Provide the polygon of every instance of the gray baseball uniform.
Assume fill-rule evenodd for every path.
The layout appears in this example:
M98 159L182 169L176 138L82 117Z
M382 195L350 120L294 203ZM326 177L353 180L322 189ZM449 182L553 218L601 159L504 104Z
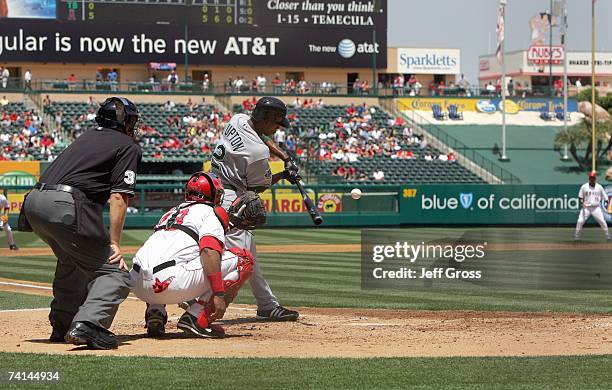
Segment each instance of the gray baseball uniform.
M223 131L212 157L212 171L222 180L225 190L225 195L222 206L227 209L236 197L247 190L262 192L271 186L272 176L268 160L271 155L268 148L248 122L250 117L244 114L235 114ZM261 270L259 261L255 261L253 275L250 279L251 289L260 310L269 310L279 306L277 299L273 294ZM225 235L225 247L247 248L256 258L256 246L251 232L246 230L233 229Z

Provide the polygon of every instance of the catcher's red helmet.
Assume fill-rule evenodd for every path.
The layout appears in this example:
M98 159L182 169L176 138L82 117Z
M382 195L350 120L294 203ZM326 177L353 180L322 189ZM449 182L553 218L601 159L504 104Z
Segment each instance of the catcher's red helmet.
M213 203L216 206L220 206L223 199L224 191L221 180L212 173L200 172L196 172L188 180L185 187L185 200L204 203L205 202Z

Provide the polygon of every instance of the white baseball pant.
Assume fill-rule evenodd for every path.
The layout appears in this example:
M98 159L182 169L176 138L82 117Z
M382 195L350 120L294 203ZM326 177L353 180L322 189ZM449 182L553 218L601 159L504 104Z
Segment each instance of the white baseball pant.
M599 206L591 206L583 207L580 211L577 223L576 225L575 238L579 238L583 226L590 216L594 216L593 217L604 231L607 239L609 237L609 233L607 224L605 220L603 212L602 207L598 205Z
M130 270L131 290L138 298L149 304L149 310L157 309L165 313L165 304L178 304L195 299L205 302L209 301L212 296L212 292L208 278L204 274L202 263L199 257L187 262L179 262L175 265L153 273L153 268L158 265L158 261L149 262L145 259L134 257L134 263L140 266L140 271ZM221 269L223 280L230 280L237 281L240 275L237 269L239 258L228 251L224 254L221 264ZM189 307L188 312L197 317L203 308L202 304L194 303ZM159 293L154 293L153 286L157 281L169 283L166 289Z
M246 230L232 229L225 237L225 248L235 247L244 248L248 250L252 253L255 260L253 274L249 281L252 293L256 300L257 304L259 310L269 310L279 306L278 300L274 295L268 283L264 277L261 269L260 262L257 260L256 247L252 233ZM227 210L236 197L236 193L232 190L226 189L222 206Z
M8 223L4 223L1 219L0 222L0 228L4 230L6 234L8 244L10 245L14 245L15 243L11 227L10 226Z

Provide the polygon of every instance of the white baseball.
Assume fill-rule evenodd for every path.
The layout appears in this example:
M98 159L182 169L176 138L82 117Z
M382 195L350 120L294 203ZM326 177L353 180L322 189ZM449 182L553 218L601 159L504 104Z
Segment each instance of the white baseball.
M352 199L356 200L360 199L362 195L362 191L360 189L356 188L353 188L350 193L352 198Z

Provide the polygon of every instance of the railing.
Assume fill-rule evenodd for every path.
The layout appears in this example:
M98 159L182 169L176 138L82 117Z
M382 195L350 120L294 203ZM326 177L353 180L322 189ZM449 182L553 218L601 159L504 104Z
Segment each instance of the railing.
M480 174L481 177L488 176L487 173L493 176L492 180L486 180L489 182L495 182L495 177L504 184L518 184L522 182L518 177L457 139L451 136L438 126L430 122L415 111L410 109L401 102L397 102L399 112L403 114L405 118L428 133L437 140L450 148L469 160L485 171Z
M199 82L181 82L174 84L165 81L134 81L118 82L87 80L34 80L28 88L23 80L19 78L9 78L5 88L0 78L0 92L25 92L32 91L42 93L58 92L79 93L97 93L120 92L135 94L181 94L234 95L238 94L253 95L327 96L398 97L439 97L496 98L500 97L500 93L496 91L488 91L486 87L474 86L463 87L453 86L431 88L427 87L416 88L407 84L403 87L395 87L387 85L379 85L377 89L370 87L366 90L362 90L358 86L345 84L323 83L308 82L306 88L290 87L283 85L275 86L269 81L266 86L253 88L251 84L247 83L238 88L226 82L217 83L209 82L206 86ZM560 91L543 86L532 86L527 88L515 88L510 96L519 97L560 97ZM575 96L579 90L573 87L569 91L569 96ZM605 87L598 87L600 93L605 94L610 89Z

